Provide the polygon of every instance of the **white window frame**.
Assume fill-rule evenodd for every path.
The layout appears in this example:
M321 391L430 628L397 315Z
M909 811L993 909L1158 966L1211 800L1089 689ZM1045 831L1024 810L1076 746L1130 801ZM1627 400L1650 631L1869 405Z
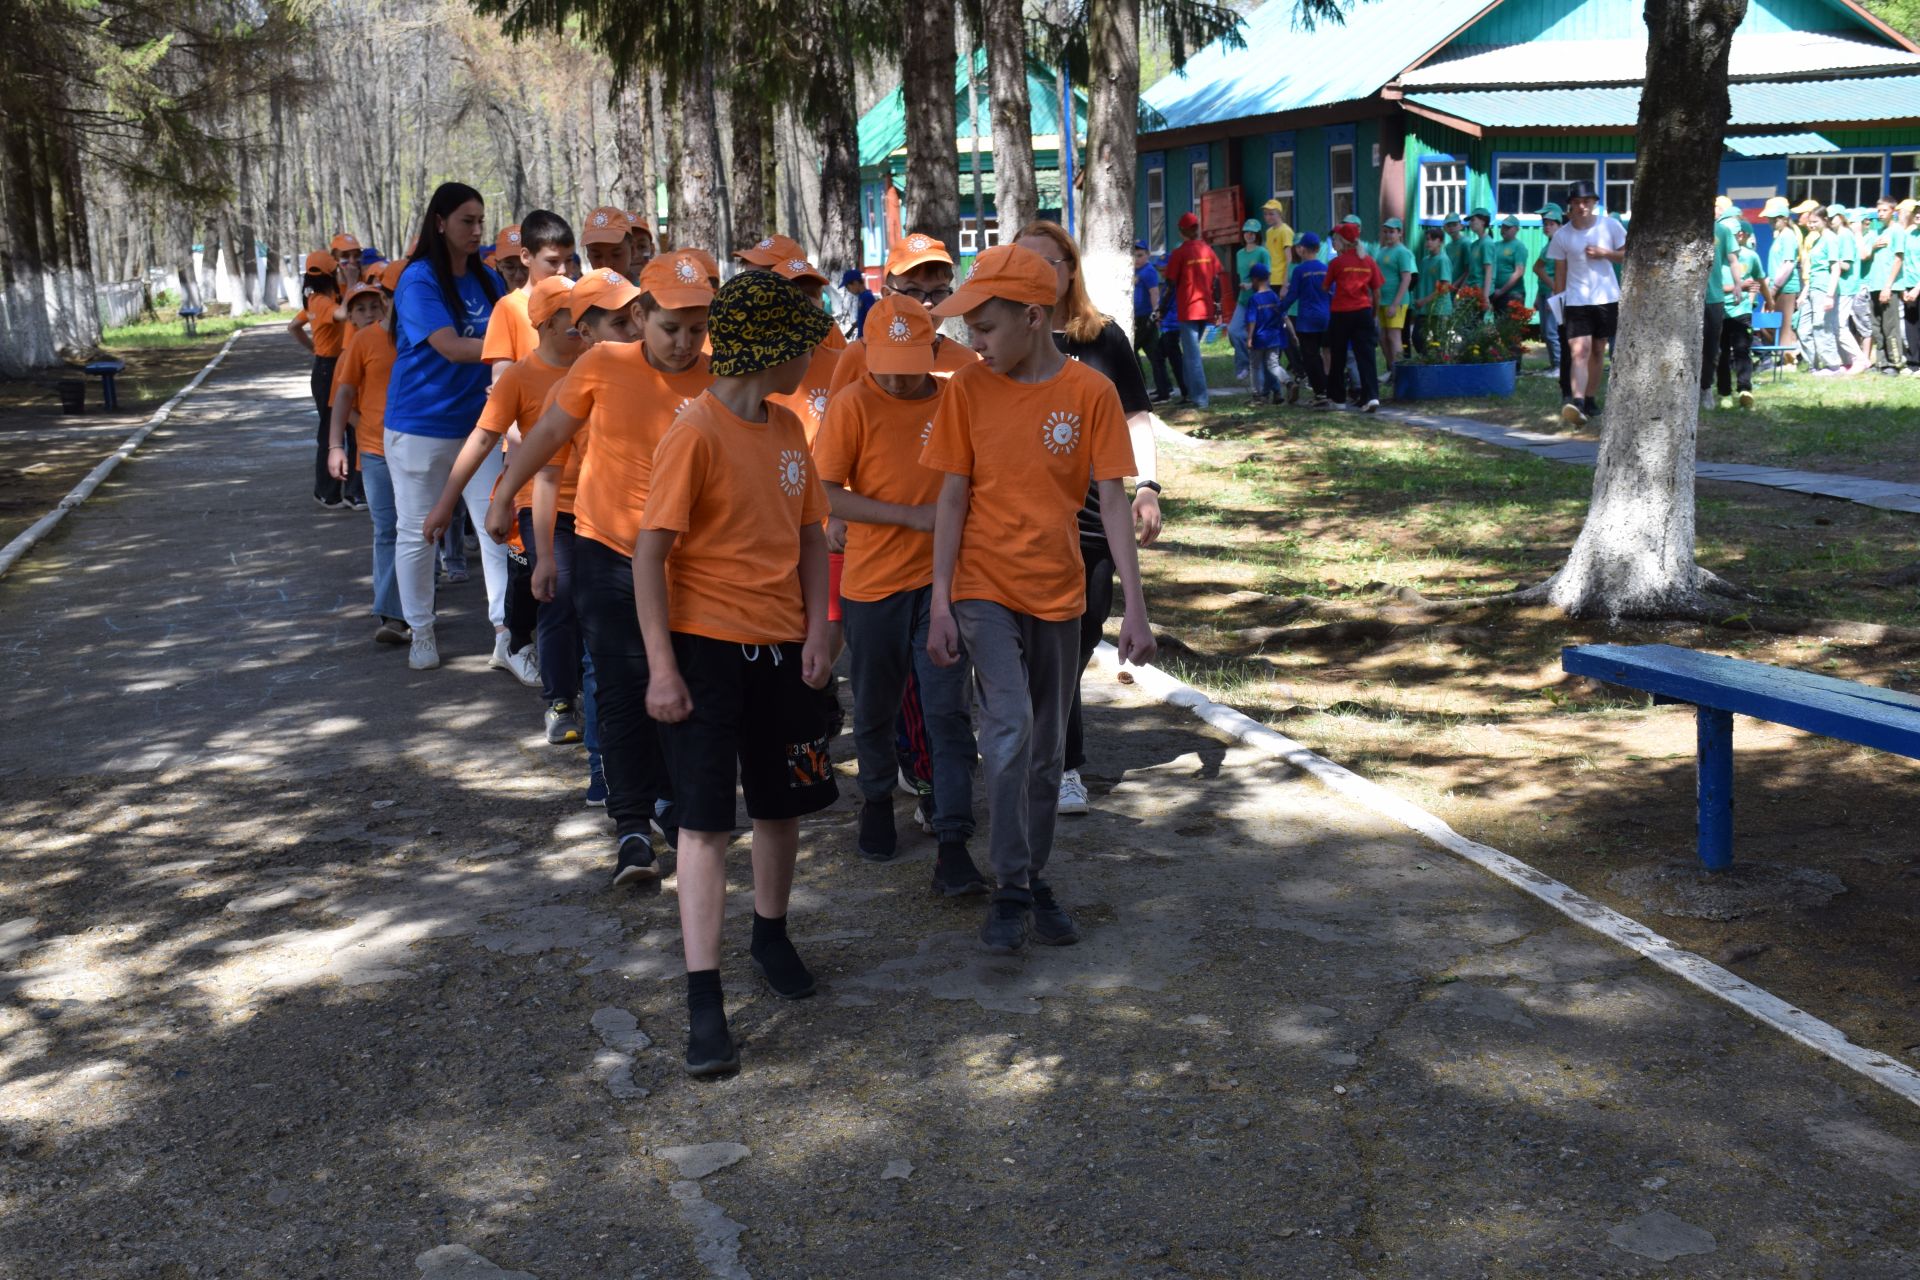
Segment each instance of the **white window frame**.
M1153 252L1157 254L1166 252L1168 245L1168 226L1166 200L1166 169L1162 164L1148 167L1146 173L1147 241Z
M1296 156L1292 149L1274 151L1270 157L1270 197L1281 200L1285 206L1284 217L1293 215L1297 212L1295 206L1295 190ZM1284 159L1286 167L1286 181L1284 187L1281 183L1280 166Z
M961 221L959 243L962 254L977 254L986 248L999 244L997 216L985 219L984 234L981 230L981 219L963 217Z
M1201 197L1205 191L1210 190L1210 160L1190 162L1190 199L1192 211L1198 214L1200 207Z
M1637 157L1616 157L1603 158L1602 171L1605 176L1604 184L1599 188L1602 193L1602 207L1607 214L1616 218L1631 218L1632 188L1637 172ZM1612 194L1616 188L1623 188L1623 194L1617 206ZM1616 166L1624 166L1624 176L1616 176Z
M1510 214L1525 218L1536 217L1538 209L1550 200L1565 204L1565 190L1574 181L1583 180L1597 184L1600 176L1599 161L1591 156L1502 156L1495 159L1493 189L1493 211L1496 217ZM1557 170L1556 177L1541 173L1545 169Z
M1792 205L1810 197L1824 205L1841 202L1849 207L1872 204L1882 192L1886 178L1886 160L1881 152L1839 152L1787 157L1788 200ZM1842 184L1849 184L1849 194L1843 198L1840 194ZM1860 162L1870 162L1875 166L1869 172ZM1796 173L1796 167L1802 167L1804 172Z
M1896 202L1909 198L1920 198L1920 151L1912 152L1895 151L1889 154L1884 195Z
M1328 169L1330 208L1330 225L1337 225L1345 215L1355 212L1357 173L1357 158L1353 144L1339 144L1328 147ZM1338 183L1335 178L1335 157L1344 152L1347 156L1349 173L1347 183Z
M1468 166L1463 160L1422 160L1420 167L1420 217L1423 222L1443 223L1448 215L1457 215L1464 219L1467 212Z

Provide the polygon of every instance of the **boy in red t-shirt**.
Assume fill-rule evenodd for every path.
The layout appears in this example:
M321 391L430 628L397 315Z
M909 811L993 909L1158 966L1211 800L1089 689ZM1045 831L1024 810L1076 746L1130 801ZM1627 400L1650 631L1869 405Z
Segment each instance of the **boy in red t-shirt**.
M1351 349L1358 369L1360 406L1363 412L1375 412L1379 405L1376 360L1377 335L1375 315L1384 278L1376 262L1358 247L1359 226L1344 222L1335 232L1338 251L1326 268L1331 297L1328 337L1330 348L1330 396L1336 407L1346 404L1346 359Z
M1197 216L1190 212L1181 215L1178 226L1184 242L1169 255L1163 278L1172 285L1175 312L1178 316L1185 390L1188 402L1203 409L1209 405L1209 392L1200 353L1201 338L1206 328L1220 320L1219 286L1222 264L1213 249L1199 238L1200 225Z

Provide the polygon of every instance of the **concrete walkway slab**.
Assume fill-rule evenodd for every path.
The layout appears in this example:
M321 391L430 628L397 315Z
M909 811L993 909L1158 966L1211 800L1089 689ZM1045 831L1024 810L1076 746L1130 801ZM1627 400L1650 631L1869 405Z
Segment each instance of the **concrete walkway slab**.
M748 863L739 848L722 968L747 1070L710 1085L684 1078L675 891L612 893L605 817L580 805L580 753L531 744L537 699L482 663L487 637L478 583L446 592L447 670L418 674L369 640L364 516L318 512L307 495L312 418L297 352L265 334L241 340L215 380L0 587L0 689L11 714L0 748L0 1042L0 1273L37 1276L495 1274L574 1280L704 1277L1330 1277L1429 1280L1490 1276L1898 1276L1920 1271L1920 1117L1871 1085L1671 979L1466 864L1124 685L1087 683L1094 813L1062 824L1053 877L1087 933L1083 946L1001 961L969 948L979 909L929 898L930 846L913 834L890 865L856 857L851 798L806 823L791 925L824 989L798 1005L770 998L746 964Z

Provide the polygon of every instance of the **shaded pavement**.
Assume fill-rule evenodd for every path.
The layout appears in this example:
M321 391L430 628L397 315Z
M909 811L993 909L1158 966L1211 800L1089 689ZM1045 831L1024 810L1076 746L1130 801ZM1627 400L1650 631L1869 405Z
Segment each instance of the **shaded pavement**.
M579 799L581 754L541 743L536 697L483 663L489 635L478 581L445 592L444 670L419 674L369 639L365 515L319 512L308 497L312 421L298 356L270 336L245 336L208 384L0 587L0 688L9 711L0 764L0 1276L155 1277L1045 1277L1901 1276L1920 1271L1920 1114L1418 840L1124 687L1089 680L1095 814L1063 825L1056 879L1087 933L1083 946L996 961L971 944L978 911L926 897L932 846L913 834L893 865L857 859L850 800L806 823L791 927L824 984L820 998L791 1005L768 997L747 968L747 862L740 847L723 967L746 1070L717 1084L686 1080L673 882L653 894L607 893L608 829Z

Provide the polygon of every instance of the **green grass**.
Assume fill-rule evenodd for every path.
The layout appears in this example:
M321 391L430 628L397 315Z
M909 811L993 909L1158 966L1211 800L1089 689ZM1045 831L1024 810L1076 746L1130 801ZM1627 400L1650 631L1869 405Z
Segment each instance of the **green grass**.
M108 328L104 331L101 344L105 349L116 351L139 350L144 351L191 347L222 342L236 330L274 324L285 325L290 313L256 313L241 317L222 315L200 318L195 336L185 334L184 323L172 309L163 309L157 319L141 321L131 325Z

